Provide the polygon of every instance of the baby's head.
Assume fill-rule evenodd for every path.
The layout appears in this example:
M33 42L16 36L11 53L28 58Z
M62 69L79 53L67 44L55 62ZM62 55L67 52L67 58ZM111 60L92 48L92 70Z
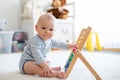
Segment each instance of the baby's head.
M37 24L35 26L37 32L40 38L44 40L48 40L48 39L52 38L54 30L56 24L56 20L54 16L52 14L46 13L42 15L41 15L38 20Z

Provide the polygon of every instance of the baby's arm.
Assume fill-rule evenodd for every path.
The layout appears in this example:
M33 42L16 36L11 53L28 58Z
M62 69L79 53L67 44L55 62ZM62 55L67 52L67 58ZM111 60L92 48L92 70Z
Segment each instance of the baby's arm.
M46 62L43 62L39 64L42 69L43 69L43 73L44 77L48 76L48 74L53 74L52 70L50 68L47 64Z
M68 44L68 45L67 49L78 48L78 45L76 44Z
M69 44L62 42L57 42L57 41L52 39L52 41L51 39L53 49L55 47L63 49L67 49L78 48L78 45L76 44Z

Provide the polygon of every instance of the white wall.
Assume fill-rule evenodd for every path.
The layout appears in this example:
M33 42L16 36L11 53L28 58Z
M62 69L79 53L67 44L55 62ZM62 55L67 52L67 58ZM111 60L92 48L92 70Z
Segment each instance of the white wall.
M76 0L76 22L75 26L76 34L76 38L77 38L79 33L81 29L81 28L85 27L90 26L94 29L91 30L98 32L98 35L99 33L101 43L108 44L120 43L120 34L119 36L120 32L119 30L120 24L120 1L118 0Z
M75 31L76 39L77 39L80 32L83 27L91 26L93 31L98 32L100 39L101 43L105 44L110 43L114 44L120 43L120 34L119 29L120 23L119 25L120 17L120 4L119 0L74 0L76 1L75 6L76 6L75 11L76 11L75 14L76 14L75 17ZM2 18L7 20L7 24L5 28L5 30L12 30L19 29L19 0L0 0L0 19Z
M14 30L19 28L19 18L18 20L19 16L19 0L0 0L0 19L6 19L7 21L7 23L5 27L5 30Z

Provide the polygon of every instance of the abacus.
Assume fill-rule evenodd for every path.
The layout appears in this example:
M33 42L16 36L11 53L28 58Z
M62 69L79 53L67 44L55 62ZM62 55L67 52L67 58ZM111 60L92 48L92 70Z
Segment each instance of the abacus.
M78 44L78 48L74 48L71 53L70 56L69 56L67 61L64 67L66 78L68 77L78 57L80 59L89 70L93 75L96 79L97 80L102 80L95 70L94 69L84 57L81 53L81 51L84 45L86 40L89 35L89 33L90 33L92 28L91 27L87 27L89 28L83 29L82 30L79 36L77 42L76 40L76 44Z

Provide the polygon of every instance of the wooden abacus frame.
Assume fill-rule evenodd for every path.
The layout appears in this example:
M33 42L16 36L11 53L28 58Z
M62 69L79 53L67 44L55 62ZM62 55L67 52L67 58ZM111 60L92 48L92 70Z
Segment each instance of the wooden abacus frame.
M97 80L102 80L95 70L94 69L84 57L81 53L80 51L81 51L89 34L90 33L92 28L90 27L86 28L88 29L82 29L82 30L79 36L77 41L76 42L78 45L78 49L74 49L77 51L74 51L74 56L73 57L68 66L67 70L65 71L66 77L66 79L69 75L78 57L80 59L89 70L93 75L96 79ZM69 61L70 55L67 61L66 64L66 66L68 61L69 63ZM69 55L73 54L73 51L72 53Z

